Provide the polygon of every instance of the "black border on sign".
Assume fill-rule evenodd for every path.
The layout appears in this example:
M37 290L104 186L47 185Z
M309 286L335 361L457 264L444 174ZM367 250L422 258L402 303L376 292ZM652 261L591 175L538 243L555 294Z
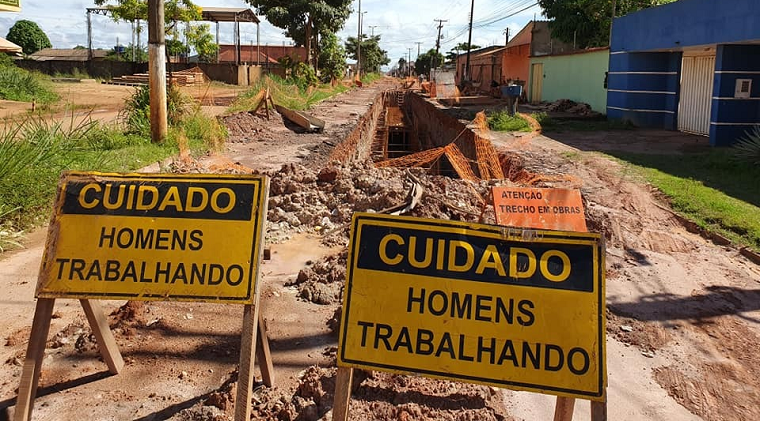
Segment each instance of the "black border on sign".
M65 187L72 177L95 177L125 179L138 181L142 179L174 179L178 182L184 180L202 183L212 181L236 181L236 184L258 185L258 193L254 200L253 224L254 226L248 277L248 288L244 297L229 297L189 295L136 294L114 293L66 293L35 291L35 299L39 296L46 298L66 298L85 299L90 297L119 298L125 299L145 297L155 299L164 299L168 301L195 301L204 300L221 302L234 301L242 304L251 300L255 281L253 271L254 267L261 264L255 256L260 219L261 203L264 188L266 184L261 176L248 179L230 175L218 174L199 174L195 176L172 174L113 173L95 173L71 171L65 173L61 178L67 182L59 187L55 205L55 219L59 218L58 211L66 191ZM46 244L46 254L43 258L41 272L45 271L47 262L47 254L52 244ZM129 219L132 216L120 216ZM241 183L248 180L248 183Z
M519 382L500 380L428 370L349 359L345 358L346 333L349 325L348 320L350 312L350 300L353 281L355 254L360 246L355 242L361 221L381 221L414 223L420 225L439 227L448 227L494 234L501 234L507 227L489 226L480 224L485 229L479 229L468 227L469 223L458 223L454 221L433 220L429 219L402 217L387 217L362 214L356 214L352 221L350 242L352 251L348 257L348 269L345 294L343 329L339 346L341 362L366 367L374 367L416 374L426 374L440 378L467 380L481 383L520 387L537 391L544 390L591 397L600 397L604 395L606 366L604 360L605 334L602 324L604 318L603 309L603 296L602 280L604 276L603 257L604 248L600 244L594 245L597 249L597 277L595 285L598 301L598 347L597 351L598 359L598 391L592 392ZM556 232L541 230L533 230L543 232L543 239L556 239L577 240L581 238L599 237L595 234L581 233L577 236L568 236L561 232Z

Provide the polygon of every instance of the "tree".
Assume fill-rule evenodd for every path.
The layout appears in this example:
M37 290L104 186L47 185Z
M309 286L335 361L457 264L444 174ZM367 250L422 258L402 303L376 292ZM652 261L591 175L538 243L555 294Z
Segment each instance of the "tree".
M194 21L200 19L202 15L202 8L195 5L191 0L165 0L164 4L165 24L165 29L167 34L174 33L176 38L177 23ZM108 7L114 21L125 21L148 20L148 13L147 0L95 0L95 5Z
M580 48L584 48L609 45L609 39L613 2L616 6L615 15L620 16L646 8L673 2L674 0L537 0L544 11L544 15L552 20L549 24L553 36L567 43L573 43Z
M321 37L319 48L320 54L318 59L323 82L328 82L334 79L342 79L346 65L346 53L345 49L340 43L335 34L329 34Z
M297 45L306 47L307 53L307 61L314 64L314 68L318 67L314 60L319 54L312 54L313 46L319 46L319 38L340 31L350 15L352 0L245 0L250 4L255 7L258 14L263 14L271 24L284 30L284 34L294 40Z
M455 63L457 58L459 54L466 53L468 49L468 42L463 42L458 44L447 53L445 58L447 63ZM477 45L472 45L471 50L476 50L482 48Z
M187 28L186 34L187 42L191 48L195 50L198 55L199 61L207 63L216 61L216 57L219 47L214 41L214 38L211 33L209 24L202 24L200 25L192 25Z
M47 36L36 23L28 20L19 20L11 27L6 37L7 40L16 44L21 47L24 53L28 55L45 48L51 48L52 44Z
M363 39L361 45L361 66L363 71L379 71L381 66L389 64L390 60L387 55L387 51L381 49L379 45L381 37L382 36L378 35L367 37L363 35ZM348 37L345 48L351 58L357 60L357 49L358 45L356 37Z
M437 55L435 49L431 49L426 52L420 55L417 59L414 64L414 70L417 75L424 74L428 76L428 79L430 79L430 72L431 68L435 68L440 66L444 61L444 56L439 53Z

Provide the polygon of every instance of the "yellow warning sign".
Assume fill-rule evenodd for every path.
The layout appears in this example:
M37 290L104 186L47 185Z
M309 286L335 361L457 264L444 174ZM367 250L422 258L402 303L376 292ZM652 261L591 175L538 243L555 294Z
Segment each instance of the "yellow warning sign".
M91 298L145 300L174 300L252 304L256 293L255 279L259 266L269 180L262 176L71 173L64 174L59 185L54 216L51 222L36 295L47 298Z
M338 363L342 366L415 374L584 399L603 400L605 391L605 340L604 257L602 239L596 234L553 231L526 231L487 225L372 214L356 214L353 219L344 305L339 344Z
M20 0L0 0L0 11L20 12L21 10Z

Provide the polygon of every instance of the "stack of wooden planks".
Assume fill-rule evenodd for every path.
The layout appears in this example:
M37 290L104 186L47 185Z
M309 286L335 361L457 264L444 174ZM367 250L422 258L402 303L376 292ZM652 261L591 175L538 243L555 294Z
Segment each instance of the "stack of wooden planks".
M167 74L168 83L180 86L194 86L207 84L211 81L198 66L190 69L168 73ZM103 83L108 84L134 86L148 85L149 81L149 73L136 73L138 74L128 75L117 77Z

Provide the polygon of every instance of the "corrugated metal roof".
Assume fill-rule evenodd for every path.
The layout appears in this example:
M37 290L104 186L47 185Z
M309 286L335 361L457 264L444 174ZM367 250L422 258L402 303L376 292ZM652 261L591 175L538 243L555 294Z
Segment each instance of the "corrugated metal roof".
M249 8L235 8L213 7L202 7L202 18L204 21L219 22L246 22L259 23L260 21L253 11Z

